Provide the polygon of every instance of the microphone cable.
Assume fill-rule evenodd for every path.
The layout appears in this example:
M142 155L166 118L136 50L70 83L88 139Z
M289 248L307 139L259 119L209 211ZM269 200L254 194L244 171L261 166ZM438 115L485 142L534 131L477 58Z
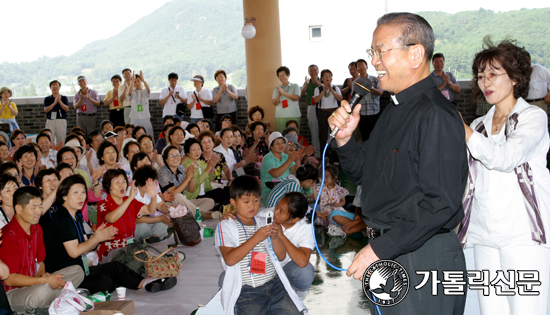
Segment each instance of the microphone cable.
M327 141L324 148L322 155L322 179L320 188L318 193L316 199L312 212L311 221L312 231L315 247L317 251L320 256L325 262L327 264L334 269L340 271L347 271L347 269L341 268L334 265L327 260L319 249L317 241L315 235L315 224L314 226L315 213L317 210L317 208L324 185L325 177L325 160L326 152L330 143L334 138L332 134ZM380 310L379 305L375 304L375 307L379 315L382 315ZM371 291L372 298L376 303L377 300L373 293Z

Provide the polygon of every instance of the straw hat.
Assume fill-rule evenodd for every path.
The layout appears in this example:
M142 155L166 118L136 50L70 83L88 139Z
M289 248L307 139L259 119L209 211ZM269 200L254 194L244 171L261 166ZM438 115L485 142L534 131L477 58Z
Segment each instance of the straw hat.
M3 92L8 91L10 95L11 98L13 94L12 91L12 90L7 87L2 87L0 90L0 94L5 93Z

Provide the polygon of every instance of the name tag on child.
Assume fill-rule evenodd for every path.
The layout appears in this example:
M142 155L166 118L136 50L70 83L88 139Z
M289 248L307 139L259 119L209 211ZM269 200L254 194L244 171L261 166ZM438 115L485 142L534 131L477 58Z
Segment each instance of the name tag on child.
M256 274L264 274L265 276L266 270L266 260L267 256L266 253L252 251L251 256L251 261L250 272Z
M83 104L81 107L81 112L85 112L87 108L86 104Z
M51 111L51 118L49 119L54 120L57 118L57 112Z
M138 112L142 112L143 110L143 105L139 104L137 107Z
M282 103L282 108L288 108L288 100L283 100Z
M201 103L200 102L196 102L196 110L201 110Z
M119 105L119 100L113 100L113 107L118 107Z

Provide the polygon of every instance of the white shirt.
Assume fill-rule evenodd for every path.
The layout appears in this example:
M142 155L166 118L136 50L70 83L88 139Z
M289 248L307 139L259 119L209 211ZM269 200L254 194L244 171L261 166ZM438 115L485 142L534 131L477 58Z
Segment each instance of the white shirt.
M151 201L151 197L146 193L142 196L139 190L139 188L137 191L134 199L146 205L149 205ZM157 204L159 204L162 202L162 198L157 194L156 193Z
M235 163L237 163L236 159L232 150L231 149L225 150L221 143L220 145L215 148L214 149L213 151L223 154L225 158L227 164L231 172L233 171L233 167Z
M324 88L322 92L320 92L324 94L320 101L319 108L326 109L338 108L338 104L337 100L332 92L329 92L329 96L325 98L325 93L327 93L326 89ZM315 97L319 95L319 93L320 87L316 87L318 88L315 88L314 95ZM341 95L341 91L338 87L334 86L334 90L339 94Z
M125 89L125 97L122 103L123 107L130 107L131 105L131 101L128 96L129 91L130 91L130 87L124 82L122 86L120 87L119 88L119 99L122 95L122 90L124 90ZM135 87L133 86L131 88L132 89ZM126 89L124 88L126 87Z
M164 104L163 109L163 117L169 115L175 115L176 113L176 105L181 103L180 99L177 98L175 94L179 92L179 94L183 99L183 97L187 97L187 93L184 88L178 85L177 84L174 90L175 90L175 92L173 96L168 98L167 102ZM163 99L167 97L172 89L170 86L168 87L163 89L161 92L159 99Z
M467 144L468 149L473 157L480 161L477 175L467 242L469 244L479 244L503 249L523 245L532 245L539 244L531 239L529 221L523 198L514 169L519 165L528 162L532 170L536 196L544 228L547 235L550 227L550 173L546 167L547 161L546 154L550 146L550 140L547 126L548 122L546 113L538 107L530 105L520 97L510 115L519 112L517 128L506 139L503 127L498 135L487 138L480 133L474 132ZM492 120L495 110L494 105L486 115L475 120L471 125L474 130L482 120L489 134L492 127Z
M188 104L192 104L193 106L190 111L191 113L190 118L199 119L205 118L204 117L201 109L197 110L196 107L195 101L193 101L193 99L192 94L197 93L200 97L201 99L209 101L212 101L213 97L212 96L212 92L208 89L203 87L200 92L196 92L196 90L189 92L188 97ZM201 102L201 104L200 102L201 107L210 107L210 105L205 104Z
M288 229L286 229L282 226L284 234L290 242L298 248L303 247L308 248L313 250L315 246L314 240L312 232L312 228L311 224L307 222L307 218L303 218ZM287 251L286 258L280 262L283 267L292 260L291 259Z
M91 165L93 169L94 170L95 170L99 167L100 167L97 155L97 152L92 148L92 156L90 160ZM85 155L83 155L83 158L85 158Z
M548 91L548 87L550 84L550 71L541 65L537 64L531 64L533 71L530 77L529 92L527 99L530 100L543 98L547 95Z
M57 151L52 149L49 149L48 156L44 157L40 153L41 164L42 166L46 166L46 168L55 168L57 163L56 164L57 155Z

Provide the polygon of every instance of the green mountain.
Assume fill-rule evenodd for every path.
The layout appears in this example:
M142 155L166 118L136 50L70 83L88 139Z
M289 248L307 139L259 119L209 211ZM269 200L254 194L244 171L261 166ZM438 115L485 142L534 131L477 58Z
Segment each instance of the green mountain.
M440 12L419 12L433 27L436 38L435 51L444 53L446 61L445 70L449 72L448 67L460 79L472 79L471 64L476 52L481 50L484 36L490 35L493 41L497 42L507 37L515 39L531 53L532 61L550 68L550 29L547 24L550 19L550 7L542 9L523 9L515 11L496 13L492 11L483 9L476 11L467 11L451 14Z
M175 72L180 75L180 83L192 85L188 79L197 74L201 74L208 80L214 81L213 75L215 71L223 67L227 73L233 73L233 78L243 80L245 76L245 57L244 40L240 34L243 23L243 15L242 0L173 0L149 15L144 17L120 33L107 39L93 42L72 55L52 58L44 57L32 62L14 63L0 63L0 84L14 87L16 95L21 95L22 87L34 82L39 93L45 94L48 82L54 78L59 78L64 86L68 86L81 74L86 75L89 84L97 90L105 92L112 87L110 81L112 75L121 73L122 68L141 70L154 91L166 86L168 73ZM234 81L233 85L242 86L246 83Z
M110 77L127 67L142 71L153 90L159 90L167 85L167 73L174 72L179 74L181 84L191 88L191 82L186 80L196 74L202 74L208 82L204 85L211 88L216 85L212 74L222 67L229 75L229 81L235 85L245 87L246 81L244 40L240 34L243 23L242 0L173 0L113 37L91 43L72 55L52 58L44 57L32 62L14 63L0 63L0 85L11 87L16 96L33 96L32 84L38 95L46 95L48 81L58 79L69 88L79 74L86 75L90 84L98 91L105 92L111 88ZM531 52L533 61L550 68L550 30L547 25L550 20L550 8L525 10L498 13L483 9L452 14L441 12L419 12L431 23L436 35L436 52L443 52L446 57L446 71L452 71L458 79L471 79L471 62L476 52L480 50L484 35L492 35L493 40L498 41L508 36L516 39ZM348 41L342 37L342 42Z

